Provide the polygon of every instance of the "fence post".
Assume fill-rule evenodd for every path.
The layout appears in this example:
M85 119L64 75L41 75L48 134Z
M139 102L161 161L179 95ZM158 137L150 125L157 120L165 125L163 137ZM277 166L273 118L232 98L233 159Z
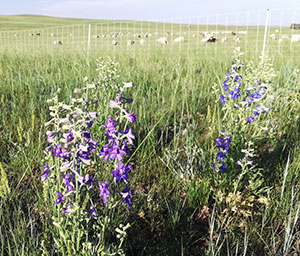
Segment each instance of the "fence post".
M91 34L91 24L89 24L88 31L88 51L90 48Z
M264 39L263 43L262 56L264 57L266 42L268 29L269 23L269 17L270 11L271 10L267 9L266 18L265 24Z

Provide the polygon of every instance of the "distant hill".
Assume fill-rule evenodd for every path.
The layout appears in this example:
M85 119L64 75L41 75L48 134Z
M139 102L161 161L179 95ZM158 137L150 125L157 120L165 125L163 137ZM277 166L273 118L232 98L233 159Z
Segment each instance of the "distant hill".
M64 18L47 16L37 15L0 15L0 31L9 31L16 30L33 29L44 28L56 26L73 25L78 24L99 23L103 23L112 22L111 20L84 19L74 18ZM116 22L115 19L113 22Z

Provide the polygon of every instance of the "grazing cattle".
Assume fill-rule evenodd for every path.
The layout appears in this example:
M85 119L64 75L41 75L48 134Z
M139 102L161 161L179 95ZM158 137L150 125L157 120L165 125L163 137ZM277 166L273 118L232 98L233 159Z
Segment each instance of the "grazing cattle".
M291 41L292 43L296 42L300 42L300 34L293 34L291 37Z
M60 40L56 40L52 43L55 45L63 45L63 44Z
M135 41L133 40L128 40L127 43L127 45L134 45L135 43Z
M112 43L112 45L117 45L119 43L115 40L113 40Z
M143 39L141 39L139 43L141 44L139 45L146 45L147 44L147 40Z
M212 35L207 35L206 37L201 40L201 42L202 42L206 43L211 42L215 43L217 40L217 38Z
M164 45L168 44L168 38L166 37L163 37L159 38L155 41L161 44L166 44Z
M177 43L181 43L185 41L184 37L178 37L174 39L174 42Z

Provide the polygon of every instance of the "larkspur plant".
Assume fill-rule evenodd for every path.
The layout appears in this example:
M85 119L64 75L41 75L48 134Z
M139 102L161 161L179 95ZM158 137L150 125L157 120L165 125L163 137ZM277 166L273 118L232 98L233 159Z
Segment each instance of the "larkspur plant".
M221 136L216 139L218 151L216 159L216 162L213 162L211 165L214 170L219 170L223 173L227 172L227 170L225 160L227 157L229 153L230 144L232 139L232 137L228 134L225 132L220 132L222 136Z
M92 130L98 116L97 112L92 112L88 110L98 102L98 98L89 98L88 94L97 95L97 93L88 93L91 89L96 90L104 86L110 85L111 79L103 85L99 82L92 84L87 84L89 79L85 78L86 88L78 88L73 91L78 95L85 93L82 98L72 98L70 105L58 101L58 91L54 97L48 101L50 112L52 119L44 125L48 127L47 140L50 145L45 150L45 162L41 179L44 183L44 196L53 219L54 229L52 235L56 245L56 253L64 255L67 251L69 255L113 254L124 255L122 247L128 226L120 225L118 229L113 219L114 208L119 204L120 199L124 200L128 208L131 202L131 196L128 184L128 174L133 167L125 162L125 156L129 154L129 147L133 145L134 136L132 130L126 123L135 122L137 118L134 113L129 114L125 107L125 103L131 103L133 99L124 97L124 89L132 86L132 83L125 83L122 87L116 84L115 88L120 88L117 98L109 103L110 107L117 110L116 117L113 121L108 115L108 121L105 125L105 136L109 142L99 151L99 142L93 139ZM109 160L113 162L115 167L111 174L114 180L110 181L101 182L96 179L103 179L103 174L98 172L96 159L98 154L104 157L103 161ZM119 247L109 243L110 234L115 227L120 241ZM112 183L116 183L116 189L110 190ZM126 186L120 190L122 180ZM110 78L116 77L115 69ZM103 200L104 206L100 207L101 203L99 199ZM47 254L45 247L42 254ZM107 62L111 65L111 59Z
M115 100L110 100L110 106L112 109L116 109L116 116L113 121L109 115L107 122L104 126L106 130L104 135L108 138L108 142L101 150L99 155L103 157L104 162L108 160L112 162L114 166L114 169L111 174L115 184L119 186L121 181L125 182L125 187L123 191L119 192L124 199L129 208L131 201L131 195L128 186L128 174L131 170L133 166L125 164L124 161L126 156L129 156L129 146L133 145L134 136L132 130L128 124L129 123L134 123L138 117L133 113L129 114L125 106L126 103L131 103L133 99L124 97L124 89L127 88L132 87L132 83L124 83L124 87L120 88L120 92L117 96ZM110 194L109 187L113 182L104 181L103 183L99 182L100 194L102 197L104 203L107 203L107 199Z
M262 115L270 111L270 108L265 105L270 104L269 99L273 96L268 95L271 90L271 81L275 74L269 59L268 57L263 57L257 69L253 68L253 64L251 62L245 67L241 60L242 53L238 47L234 53L234 64L232 65L231 72L225 75L225 80L223 83L223 91L219 96L222 106L223 111L225 111L225 119L228 115L230 116L229 121L241 124L244 122L251 123ZM242 72L244 68L246 72Z
M234 136L234 140L232 143L238 151L244 147L249 140L254 140L257 134L261 133L261 130L268 131L268 127L262 127L263 122L262 115L270 111L270 108L265 106L271 103L272 96L268 95L272 88L272 80L275 74L269 59L268 57L262 58L257 68L254 68L252 63L244 64L241 59L242 54L239 48L234 50L233 64L231 68L231 73L228 72L225 76L225 80L222 85L222 91L220 94L216 91L221 104L224 115L222 121L222 125L228 138L219 137L216 141L218 150L216 162L212 163L212 168L215 170L219 170L223 173L227 171L225 160L228 154L229 146L232 139L230 135ZM260 120L253 126L248 126L256 120ZM222 144L224 141L225 145Z

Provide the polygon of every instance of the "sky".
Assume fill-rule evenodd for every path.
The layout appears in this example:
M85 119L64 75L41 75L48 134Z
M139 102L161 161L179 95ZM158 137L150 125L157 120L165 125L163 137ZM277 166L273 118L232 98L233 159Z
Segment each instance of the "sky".
M300 23L300 0L203 0L80 0L0 0L0 15L33 14L61 17L74 17L81 18L102 19L143 20L153 20L178 19L181 17L186 17L197 16L200 23L209 20L208 23L214 23L216 19L220 23L224 23L227 16L227 22L232 24L233 22L254 24L258 22L257 14L260 9L261 13L261 22L265 22L263 16L269 7L272 11L272 17L271 21L279 24L283 19L283 23L289 24L293 21ZM191 23L195 23L196 19L192 19ZM284 18L280 18L282 14L283 13Z

